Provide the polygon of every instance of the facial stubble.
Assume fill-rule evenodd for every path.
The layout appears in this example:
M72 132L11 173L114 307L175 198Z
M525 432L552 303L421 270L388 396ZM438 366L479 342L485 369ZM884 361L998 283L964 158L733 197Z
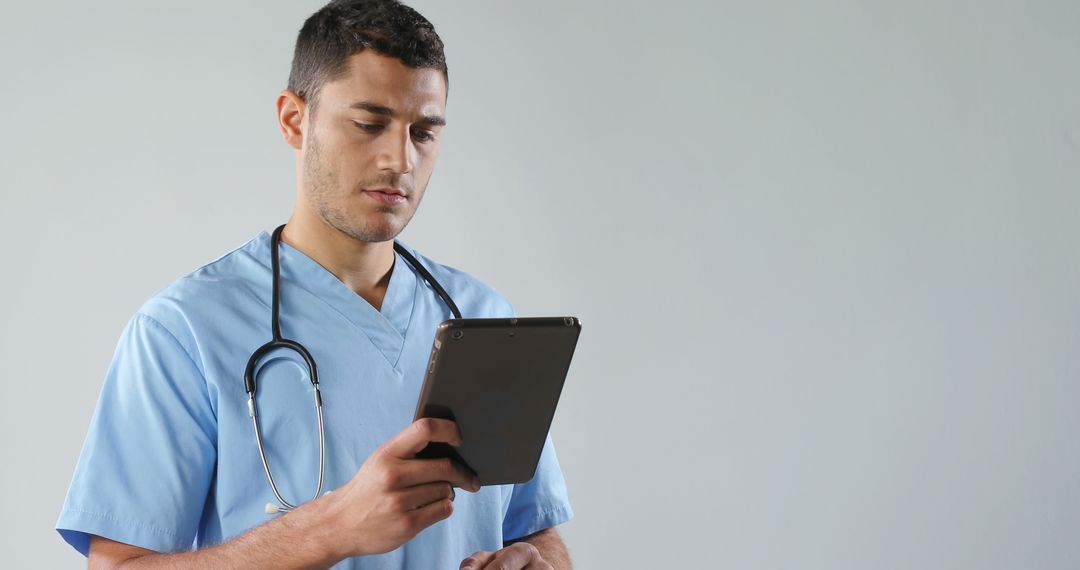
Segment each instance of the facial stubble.
M394 239L407 225L418 208L423 192L415 192L413 188L405 188L409 201L416 201L410 210L381 205L375 207L379 220L367 220L350 215L346 206L346 201L355 199L362 188L389 185L387 180L364 181L357 185L355 189L342 192L339 188L336 174L332 164L325 163L321 144L313 129L309 133L303 160L304 181L309 200L317 215L329 226L356 240L366 242L384 242ZM399 226L390 219L396 211L403 219Z

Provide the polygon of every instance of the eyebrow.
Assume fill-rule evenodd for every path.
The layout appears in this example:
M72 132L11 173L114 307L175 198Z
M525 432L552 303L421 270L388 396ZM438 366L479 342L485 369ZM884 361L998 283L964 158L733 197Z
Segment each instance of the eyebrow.
M350 104L350 108L364 110L374 114L390 117L395 115L394 109L368 101L361 101ZM419 122L435 126L442 126L446 125L446 121L442 116L436 115L424 115Z

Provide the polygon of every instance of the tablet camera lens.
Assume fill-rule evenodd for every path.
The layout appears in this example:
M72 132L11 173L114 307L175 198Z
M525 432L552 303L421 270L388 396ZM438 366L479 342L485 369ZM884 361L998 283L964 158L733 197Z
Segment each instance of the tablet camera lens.
M452 339L457 340L461 339L463 336L463 331L459 330L455 330L452 334Z
M574 319L571 317L564 317L564 324L567 326L573 326L574 324Z

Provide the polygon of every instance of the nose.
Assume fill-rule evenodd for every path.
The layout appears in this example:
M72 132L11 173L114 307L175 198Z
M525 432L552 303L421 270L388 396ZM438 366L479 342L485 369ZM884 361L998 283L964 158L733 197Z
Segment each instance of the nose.
M413 168L413 147L408 129L402 129L386 133L386 136L380 137L378 155L378 167L382 170L388 170L400 174L408 174Z

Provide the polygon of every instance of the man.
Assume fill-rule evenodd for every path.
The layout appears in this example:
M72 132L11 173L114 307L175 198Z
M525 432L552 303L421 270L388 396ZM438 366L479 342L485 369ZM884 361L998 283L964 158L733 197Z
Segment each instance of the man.
M393 240L416 212L439 153L448 83L442 43L426 18L393 0L334 1L309 18L299 33L288 88L277 98L277 117L284 140L296 150L297 196L296 208L280 236L281 334L307 346L317 363L325 414L327 492L286 514L266 514L263 506L275 499L263 470L247 406L242 370L253 351L270 339L271 247L266 233L183 278L148 301L129 322L118 344L57 528L61 535L89 558L91 568L287 568L331 566L358 568L569 568L568 553L554 528L573 516L551 440L547 439L535 477L525 484L480 487L474 476L450 460L416 459L415 454L431 442L462 443L455 423L439 420L411 421L436 325L451 314L423 277L394 251ZM319 476L318 433L306 365L290 351L275 351L263 358L258 370L258 410L266 454L282 496L294 504L310 498ZM510 305L493 290L464 273L433 262L413 251L467 317L512 317Z

